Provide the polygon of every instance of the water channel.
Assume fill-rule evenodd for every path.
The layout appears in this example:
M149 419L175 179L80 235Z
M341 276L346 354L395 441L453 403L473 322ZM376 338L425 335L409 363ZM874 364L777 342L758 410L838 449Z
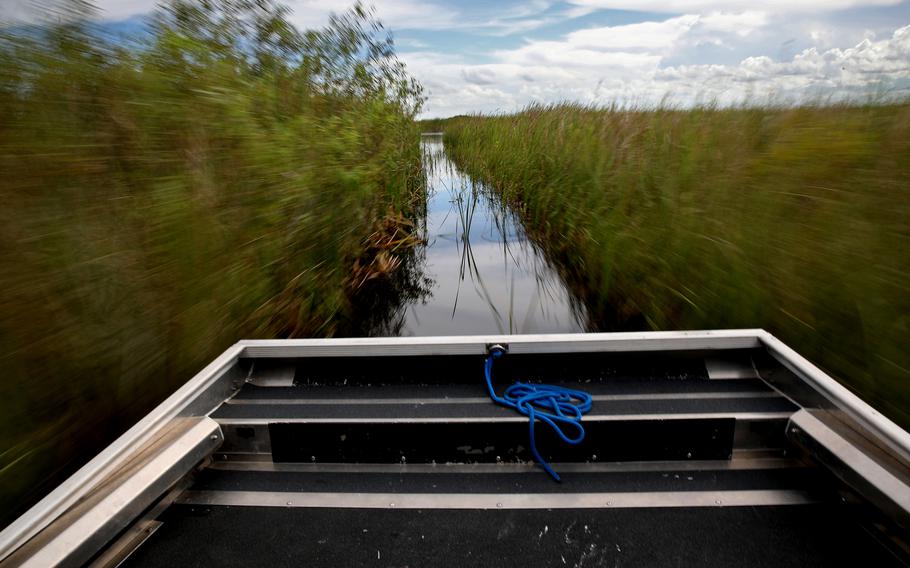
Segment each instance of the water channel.
M400 335L411 336L516 333L556 333L584 331L583 308L574 302L558 274L548 262L540 249L528 239L517 216L480 183L465 175L447 158L442 135L424 135L421 142L428 187L427 211L422 232L427 244L422 252L424 276L430 280L430 291L422 299L407 306Z

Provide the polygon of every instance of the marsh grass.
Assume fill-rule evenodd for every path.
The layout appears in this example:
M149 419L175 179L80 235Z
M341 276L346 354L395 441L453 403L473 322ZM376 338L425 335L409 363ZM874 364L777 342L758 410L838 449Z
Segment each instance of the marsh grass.
M490 184L521 216L530 237L548 253L585 307L590 329L619 330L765 327L905 426L910 425L910 188L910 104L822 105L793 108L598 109L577 105L531 107L517 115L460 117L429 126L444 130L448 153L463 171Z
M284 19L285 9L268 1L225 0L165 3L146 35L115 44L95 34L82 12L53 15L57 24L0 31L0 182L4 203L0 211L0 369L0 513L0 525L89 457L229 345L244 337L323 336L364 333L351 270L370 250L386 275L403 264L409 219L423 202L419 138L413 119L421 100L420 90L394 58L390 41L365 9L358 6L321 30L297 31ZM381 242L377 232L394 227L393 241ZM370 316L382 321L381 305Z

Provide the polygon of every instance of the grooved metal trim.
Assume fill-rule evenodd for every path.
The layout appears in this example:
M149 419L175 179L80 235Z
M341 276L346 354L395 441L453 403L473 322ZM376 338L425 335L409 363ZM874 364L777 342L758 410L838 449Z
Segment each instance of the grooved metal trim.
M421 405L444 404L491 404L490 397L412 398L359 398L355 399L327 398L275 398L271 399L259 398L233 398L224 402L229 405L274 405L278 406L289 405L353 405L357 406L370 405ZM774 391L735 391L729 392L665 393L598 395L591 395L593 401L628 401L651 400L698 400L731 399L781 398L780 394Z
M191 405L207 393L219 386L219 382L235 364L243 349L241 345L234 345L219 356L162 403L90 461L0 533L0 562L47 526L96 487L101 481L123 466L142 447L151 440L174 418L181 416L204 415L214 409L218 404L199 412L188 412Z
M839 465L832 467L831 463L825 464L837 475L850 485L850 476L843 475L843 470L852 471L855 476L882 493L889 500L902 510L906 518L910 518L910 487L905 479L901 479L889 471L860 449L825 424L806 410L800 410L792 416L788 425L788 435L798 441L805 435L832 455ZM860 487L856 489L864 493L868 493ZM829 460L818 458L823 463Z
M398 464L336 463L274 463L269 457L268 461L245 461L233 459L215 460L207 469L230 471L287 472L318 474L337 473L407 474L454 473L467 475L476 474L507 474L539 472L539 465L530 463L522 464L509 463L495 464L482 463L468 464ZM550 463L558 471L586 473L597 472L653 472L749 470L788 469L809 467L804 463L791 458L740 458L735 456L730 460L652 461L628 462L594 462L590 463L558 462Z
M429 509L575 509L598 508L641 508L800 505L816 502L804 491L788 490L743 490L739 491L685 492L635 492L613 493L496 494L356 493L221 491L187 491L177 502L184 504L210 506L288 507L312 508Z
M888 446L905 464L910 464L910 434L852 393L846 388L771 334L762 330L759 335L761 342L773 357L830 401L868 431L872 436Z
M507 343L511 354L662 351L733 349L760 348L760 329L742 330L602 333L419 337L265 340L246 340L239 343L243 348L242 357L264 358L311 357L346 357L432 355L482 355L486 353L486 346L491 343Z
M367 424L390 423L396 424L417 423L480 423L527 422L527 418L522 416L504 416L500 417L460 417L380 418L215 418L223 426L267 425L271 423L292 424L313 424L336 423ZM657 420L661 421L707 419L734 419L742 421L787 420L793 413L788 411L774 412L749 412L733 413L729 412L707 413L688 413L590 415L584 416L584 423L606 421L648 421Z
M101 481L98 487L34 538L7 558L10 563L22 567L81 566L113 539L156 499L210 453L221 441L220 429L216 422L206 417L177 418L165 429L164 436L138 451L133 459Z

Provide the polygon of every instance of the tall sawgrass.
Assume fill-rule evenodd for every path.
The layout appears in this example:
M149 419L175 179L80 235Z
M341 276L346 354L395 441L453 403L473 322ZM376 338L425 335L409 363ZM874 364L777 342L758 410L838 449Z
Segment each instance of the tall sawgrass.
M910 161L910 104L807 106L802 108L599 109L576 105L531 107L517 115L455 118L442 124L450 156L467 172L488 182L519 211L532 238L543 246L587 308L592 330L762 327L768 329L904 425L910 425Z
M288 24L283 7L264 1L224 0L217 2L177 1L160 9L144 34L105 40L80 2L69 3L76 11L54 15L54 24L0 28L0 291L0 510L7 521L55 478L78 465L225 348L242 337L324 336L359 332L357 287L348 282L355 264L370 266L370 237L386 227L407 228L407 222L386 222L409 216L421 202L419 134L413 119L421 101L420 89L394 57L391 42L366 10L358 6L320 30L301 31Z

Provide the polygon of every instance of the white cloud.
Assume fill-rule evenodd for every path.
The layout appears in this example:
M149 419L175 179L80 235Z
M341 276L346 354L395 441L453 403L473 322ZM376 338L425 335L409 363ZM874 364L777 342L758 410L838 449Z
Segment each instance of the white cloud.
M686 15L657 22L652 21L618 26L583 29L569 33L565 42L577 48L610 49L632 49L636 48L655 49L668 47L689 31L700 18L695 15Z
M537 41L513 50L495 51L494 55L504 62L519 65L552 65L589 68L593 67L608 68L636 68L656 66L660 61L660 56L644 53L613 51L606 51L581 47L570 43L553 41Z
M769 20L768 15L764 12L756 11L752 10L739 13L723 12L711 12L700 17L697 23L701 30L707 32L715 32L733 34L744 37L761 28L767 25Z
M745 95L745 86L758 86L763 90L770 90L785 94L794 90L821 93L833 89L846 93L863 88L886 77L891 80L910 79L910 25L896 30L890 38L879 41L864 40L853 48L845 49L833 49L821 52L815 48L806 49L788 61L778 62L764 56L747 58L736 66L686 65L658 70L654 79L661 82L680 82L690 89L696 85L715 82L720 78L728 89Z
M543 25L586 15L602 7L670 12L676 14L663 20L578 29L553 40L527 39L517 47L486 52L482 64L458 54L477 50L469 43L445 54L432 52L433 38L420 37L420 42L404 35L402 59L430 92L426 116L440 116L473 111L513 111L531 102L571 100L593 103L621 101L649 104L658 102L666 95L682 103L703 97L731 102L772 93L795 97L828 93L856 93L885 79L898 88L909 86L910 27L895 31L883 18L910 20L910 3L896 10L838 13L842 8L896 5L900 0L680 0L569 0L571 7L548 0L535 0L517 8L504 9L494 5L466 8L450 0L366 0L376 6L379 18L391 30L421 29L491 36L528 32ZM291 21L304 29L326 24L330 13L345 10L349 2L330 0L284 0L292 9ZM105 11L105 19L115 20L150 11L155 0L96 0ZM0 20L26 13L25 7L34 0L0 0ZM859 22L852 21L860 14L879 14Z
M691 30L699 20L699 16L685 15L659 22L646 22L626 25L589 28L571 32L563 40L543 41L528 41L522 46L514 49L494 51L493 55L503 63L526 66L558 66L568 68L598 69L601 73L609 69L630 70L655 69L662 59L661 53L670 48Z
M778 61L766 56L751 56L731 65L687 65L661 66L662 54L712 28L734 36L740 32L736 26L727 26L731 17L705 22L705 18L680 20L667 26L664 31L688 26L686 34L654 33L649 37L662 39L634 40L638 46L647 45L647 49L640 52L616 51L614 42L603 42L600 49L587 49L577 46L578 36L571 34L561 41L529 42L520 48L493 53L498 63L474 65L436 54L406 60L412 72L426 84L431 94L425 116L443 116L471 112L512 112L532 102L553 102L568 100L599 104L618 102L652 105L664 100L680 104L690 104L699 100L716 100L721 103L737 103L749 98L773 97L777 100L797 100L817 96L849 96L863 94L883 81L891 87L910 89L910 25L896 30L888 38L876 41L867 38L851 48L806 49L785 60ZM747 16L757 25L765 20L759 17Z
M27 3L23 1L14 1L8 0L0 3L0 22L7 21L20 21L29 19L29 9Z
M10 21L17 22L21 21L32 22L44 17L47 13L60 13L60 9L65 6L65 0L0 0L0 21ZM91 3L97 7L99 16L103 19L112 21L123 20L136 15L146 13L152 10L156 4L155 0L100 0Z
M100 10L102 19L115 21L125 19L134 16L149 12L151 7L153 9L156 3L145 0L100 0L94 3Z
M447 6L429 1L413 0L370 0L364 4L375 6L382 22L391 29L403 29L416 28L437 30L449 28L461 24L459 12ZM354 0L282 0L282 3L291 9L290 21L302 28L318 27L326 24L331 13L343 12L354 4ZM159 0L93 0L93 4L98 8L102 20L117 21L153 11ZM34 20L36 15L35 5L52 9L63 4L65 0L0 0L0 20Z
M588 8L635 10L668 13L702 13L714 11L734 12L753 11L776 12L798 12L817 13L821 11L831 11L859 7L890 6L899 4L902 0L569 0L573 5Z
M544 26L590 13L590 8L571 8L545 14L552 6L551 0L534 0L506 11L493 7L476 13L431 0L365 0L364 4L375 8L378 19L390 30L459 30L494 36L502 36L528 32ZM352 6L356 0L278 0L290 9L289 21L303 29L311 29L326 25L331 14L343 12ZM100 19L107 21L117 21L152 12L160 0L91 0L97 8ZM0 0L0 21L36 21L47 8L61 5L67 0Z
M413 0L371 0L363 4L375 7L377 15L386 27L393 30L417 28L432 30L448 29L459 22L459 13L449 7L429 1ZM285 0L281 2L291 8L290 21L300 28L313 28L325 25L331 14L345 12L355 1L321 0Z

